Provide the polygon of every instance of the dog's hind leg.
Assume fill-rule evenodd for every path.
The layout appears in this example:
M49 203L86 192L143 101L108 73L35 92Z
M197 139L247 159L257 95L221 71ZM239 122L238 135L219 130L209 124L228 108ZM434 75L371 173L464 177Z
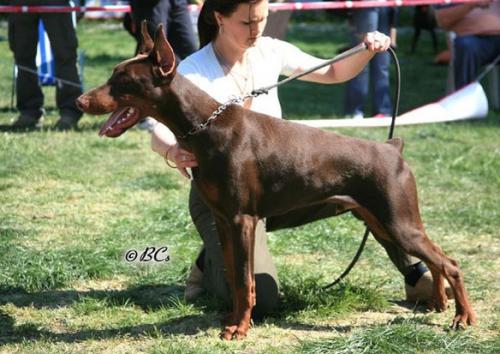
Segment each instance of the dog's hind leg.
M434 279L433 299L430 307L438 311L444 311L446 308L447 298L445 294L443 275L448 281L454 294L456 307L456 313L452 324L452 328L457 329L461 326L472 325L476 323L476 316L469 302L467 293L465 288L462 274L456 261L446 256L439 246L435 245L427 236L419 217L416 219L406 217L410 214L405 214L405 216L396 216L389 222L380 222L378 218L374 216L375 214L363 208L357 208L354 212L359 215L367 224L370 229L376 236L385 239L390 239L403 249L406 253L419 258L426 263L433 275Z
M362 211L365 220L373 231L392 240L407 253L420 259L425 262L435 277L434 284L434 307L438 310L444 310L446 306L446 296L444 291L442 275L447 279L454 293L456 308L456 314L451 327L457 328L461 325L473 324L477 321L475 314L469 302L465 288L462 274L456 261L446 256L439 246L435 245L426 235L419 211L416 186L414 178L409 169L404 168L398 175L391 185L391 190L383 194L386 198L382 198L369 209Z
M446 306L446 296L444 291L442 275L446 278L452 289L455 300L456 314L452 324L453 328L458 329L460 325L476 324L476 316L469 302L465 287L462 273L456 261L446 256L440 247L433 243L426 235L419 211L416 184L413 176L408 169L406 173L401 173L394 187L400 191L396 194L406 197L389 199L390 209L400 211L394 213L391 222L387 224L387 229L394 240L404 251L421 259L425 262L435 277L434 282L434 305L437 310L444 310Z
M456 261L446 256L439 246L435 245L427 236L423 230L416 230L412 227L403 227L401 231L393 231L405 233L404 235L396 236L395 239L405 251L423 260L428 266L433 274L434 280L434 301L433 305L436 310L443 311L446 307L446 296L444 290L443 276L447 279L454 293L456 309L456 313L451 328L458 329L461 325L476 324L476 316L469 302L467 293L465 287L462 273ZM401 228L397 224L396 229Z
M428 304L430 310L434 310L440 312L444 311L447 307L447 298L446 293L444 287L444 278L440 270L432 265L428 263L429 270L431 271L433 279L433 293L432 302Z

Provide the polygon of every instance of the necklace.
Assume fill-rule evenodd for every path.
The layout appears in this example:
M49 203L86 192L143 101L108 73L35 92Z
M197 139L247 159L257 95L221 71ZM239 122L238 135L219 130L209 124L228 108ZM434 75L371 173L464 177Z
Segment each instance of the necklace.
M245 52L245 64L246 62L245 70L246 72L244 73L234 69L234 66L231 67L218 51L214 44L212 44L212 47L217 60L223 70L224 74L229 76L242 96L253 90L254 83L253 74L253 70L249 59L248 52ZM245 101L244 105L247 109L251 105L251 100L252 99Z

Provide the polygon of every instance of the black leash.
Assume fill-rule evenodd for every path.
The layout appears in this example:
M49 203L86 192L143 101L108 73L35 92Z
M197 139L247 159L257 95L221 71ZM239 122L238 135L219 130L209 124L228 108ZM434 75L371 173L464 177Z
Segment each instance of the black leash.
M395 125L396 118L399 110L401 85L400 83L401 79L400 65L394 50L390 47L388 50L394 62L396 70L396 81L395 100L392 117L390 129L389 130L388 139L392 139L394 133ZM366 227L364 235L359 247L352 261L340 276L336 280L329 284L325 286L323 286L321 290L326 290L332 287L340 282L340 281L347 276L359 259L365 246L367 239L369 235L370 231L368 227Z
M325 66L329 65L366 50L366 44L362 43L326 61L303 72L293 75L274 84L269 86L254 90L250 93L253 95L267 94L269 90L280 86L304 76L321 68Z

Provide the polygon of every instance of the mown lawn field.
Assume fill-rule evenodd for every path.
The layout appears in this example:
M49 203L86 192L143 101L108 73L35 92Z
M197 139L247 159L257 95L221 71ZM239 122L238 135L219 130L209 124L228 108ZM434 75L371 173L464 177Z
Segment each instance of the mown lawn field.
M317 290L338 276L354 255L363 233L363 224L348 215L270 234L270 247L278 267L284 297L276 314L254 324L246 341L226 343L218 339L220 315L225 309L209 295L192 304L183 300L184 280L201 242L191 222L187 208L189 182L164 164L162 159L149 151L149 134L134 128L118 139L98 138L97 130L107 117L83 116L80 131L60 133L50 129L57 119L53 88L46 88L46 129L22 133L0 132L0 349L1 353L433 353L500 353L499 281L500 195L500 114L491 111L485 120L397 128L396 135L405 138L405 156L417 178L423 217L430 237L461 264L472 304L478 314L478 326L457 332L448 330L454 311L454 302L445 313L427 313L424 307L404 303L403 281L375 240L371 237L359 262L345 282L325 293ZM398 55L402 66L402 112L435 100L444 94L447 67L433 65L429 40L424 34L417 55L407 55L412 30L404 28L400 32ZM117 63L131 56L135 44L117 22L81 22L78 29L81 49L85 51L85 85L87 89L103 82ZM301 119L342 117L343 86L316 85L298 82L283 88L280 93L286 118ZM289 29L288 39L312 54L329 58L346 43L347 33L345 24L307 24L295 22ZM11 90L12 56L6 43L6 22L0 22L0 124L8 124L16 113L9 111ZM148 247L168 247L169 261L153 263L126 262L125 255L130 250L143 251ZM381 141L387 137L386 129L339 129L340 133Z

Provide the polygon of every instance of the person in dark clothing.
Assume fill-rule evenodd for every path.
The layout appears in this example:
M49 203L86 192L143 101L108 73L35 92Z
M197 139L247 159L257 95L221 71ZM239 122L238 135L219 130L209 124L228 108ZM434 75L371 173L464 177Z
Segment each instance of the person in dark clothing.
M186 0L130 0L131 12L130 16L124 19L124 26L135 38L137 42L136 53L142 39L140 31L142 20L148 20L148 31L152 37L160 23L164 26L168 41L172 46L178 60L183 59L197 50L197 45L194 34L191 19L188 10L188 5Z
M191 18L188 9L188 5L186 0L130 0L131 12L124 17L123 24L125 28L136 40L137 44L135 53L137 54L142 40L141 29L141 24L143 20L147 20L148 33L154 38L154 34L159 24L162 24L165 30L167 38L176 56L176 61L179 62L197 50L197 45L194 33ZM156 124L156 122L153 118L147 117L138 124L138 128L151 132Z
M344 105L346 115L350 116L356 119L362 119L364 116L364 110L365 102L369 94L370 82L373 87L373 93L372 97L373 105L373 117L386 117L392 115L392 104L390 94L390 88L389 71L390 57L388 52L383 52L376 55L358 76L346 83L346 87ZM351 42L351 46L357 44L366 33L377 30L386 35L390 35L390 21L389 16L391 10L387 7L379 7L377 8L367 8L354 10L350 20Z
M52 48L55 64L55 75L58 79L56 89L56 104L60 113L60 117L56 124L55 128L59 130L67 130L76 128L82 113L75 105L75 99L83 92L76 64L78 43L71 13L10 13L8 32L9 45L14 55L15 62L19 69L16 80L17 108L21 114L12 125L12 129L28 129L40 126L43 110L44 96L38 81L38 77L36 73L36 57L38 38L38 22L42 19ZM69 6L69 0L10 0L11 5L50 5Z

